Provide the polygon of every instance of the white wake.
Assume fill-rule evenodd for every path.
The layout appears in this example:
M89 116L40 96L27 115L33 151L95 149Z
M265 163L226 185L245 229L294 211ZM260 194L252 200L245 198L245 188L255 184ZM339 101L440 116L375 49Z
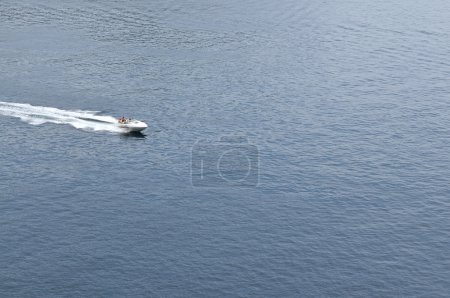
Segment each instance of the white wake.
M98 131L121 132L121 129L116 125L117 121L114 117L110 116L98 115L100 112L81 110L64 110L51 107L35 106L28 104L8 102L0 102L0 115L9 116L19 118L23 121L35 125L39 125L45 123L68 124L78 129L90 131Z

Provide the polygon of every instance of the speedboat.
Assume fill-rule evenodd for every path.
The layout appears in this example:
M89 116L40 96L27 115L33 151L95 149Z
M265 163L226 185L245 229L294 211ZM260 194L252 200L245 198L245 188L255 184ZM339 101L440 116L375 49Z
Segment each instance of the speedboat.
M132 119L123 118L123 117L118 119L118 124L117 122L118 127L124 130L124 132L128 132L126 133L133 132L139 132L145 130L148 126L145 122Z

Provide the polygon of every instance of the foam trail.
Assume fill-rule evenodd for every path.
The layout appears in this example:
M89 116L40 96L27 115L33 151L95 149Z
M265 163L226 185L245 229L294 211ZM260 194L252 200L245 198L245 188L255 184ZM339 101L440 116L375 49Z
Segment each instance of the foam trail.
M33 125L39 125L45 123L68 124L78 129L90 131L98 131L121 132L120 128L116 126L117 120L111 116L97 115L100 113L96 111L76 110L64 110L51 107L35 106L28 104L8 102L0 102L0 115L9 116L19 118L23 121Z

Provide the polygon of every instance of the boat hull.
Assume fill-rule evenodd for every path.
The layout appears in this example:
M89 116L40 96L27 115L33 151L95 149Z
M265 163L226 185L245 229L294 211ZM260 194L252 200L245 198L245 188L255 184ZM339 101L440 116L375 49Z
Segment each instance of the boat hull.
M120 128L125 132L140 132L146 129L148 126L145 122L134 120L127 123L119 123L118 126Z

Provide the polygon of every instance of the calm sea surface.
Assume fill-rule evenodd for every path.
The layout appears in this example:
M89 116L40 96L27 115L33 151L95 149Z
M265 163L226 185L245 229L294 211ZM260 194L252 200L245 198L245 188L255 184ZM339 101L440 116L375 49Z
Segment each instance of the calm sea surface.
M445 0L417 1L347 1L265 0L112 1L2 0L0 4L0 183L0 297L219 297L350 297L448 297L450 284L450 2ZM36 112L17 118L18 108L9 109L8 103L38 106L52 117L56 110L100 111L102 116L129 116L146 121L150 126L145 135L131 136L76 127L71 119L59 116L57 123L38 124Z

